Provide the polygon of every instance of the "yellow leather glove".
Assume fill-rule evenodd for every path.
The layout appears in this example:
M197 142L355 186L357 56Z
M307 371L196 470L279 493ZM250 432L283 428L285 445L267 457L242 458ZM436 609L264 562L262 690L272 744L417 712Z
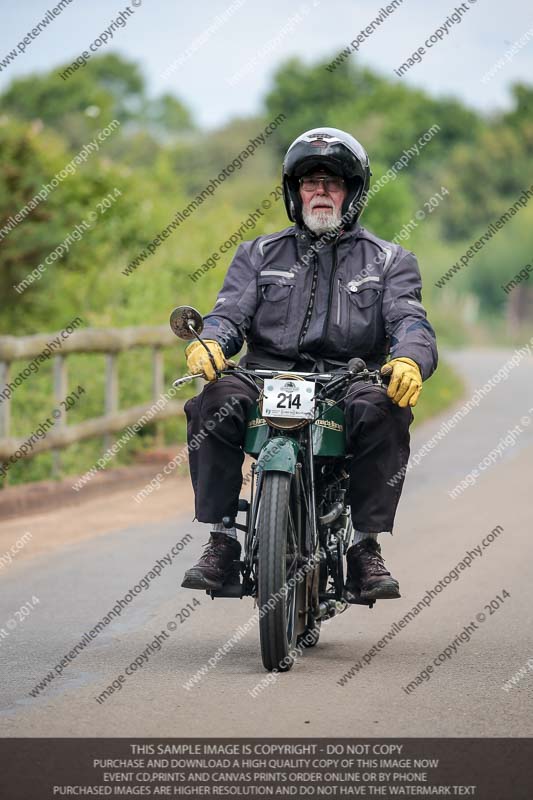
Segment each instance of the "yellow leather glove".
M190 374L202 374L209 381L213 381L217 377L205 348L199 341L195 340L186 348L185 353L187 361L187 366ZM219 343L215 340L203 340L212 355L217 368L220 370L225 368L226 364L226 359Z
M381 368L381 375L392 375L387 391L388 397L401 408L409 406L414 407L418 400L422 387L422 378L420 370L418 366L412 359L405 357L400 357L391 360Z

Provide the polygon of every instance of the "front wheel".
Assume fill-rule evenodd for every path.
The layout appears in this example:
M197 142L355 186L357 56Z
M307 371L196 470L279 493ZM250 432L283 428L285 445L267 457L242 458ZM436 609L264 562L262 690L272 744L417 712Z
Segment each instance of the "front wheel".
M259 550L258 555L258 602L261 616L259 621L262 662L267 670L287 671L293 666L297 632L298 609L297 604L297 582L289 580L296 574L299 554L298 533L291 507L291 492L292 474L268 471L264 474L258 525Z

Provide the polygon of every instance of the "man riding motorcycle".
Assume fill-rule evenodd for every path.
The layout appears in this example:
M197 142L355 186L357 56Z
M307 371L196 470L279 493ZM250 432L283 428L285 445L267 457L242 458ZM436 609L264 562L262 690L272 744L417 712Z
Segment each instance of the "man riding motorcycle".
M357 140L344 131L328 127L312 129L299 136L289 147L283 163L284 202L293 227L240 244L228 270L213 310L204 317L203 337L218 369L247 342L247 352L239 363L247 367L311 372L338 369L355 356L363 358L369 367L391 376L388 388L358 383L344 401L350 476L348 496L354 530L354 543L347 552L347 588L368 600L400 597L398 583L385 567L377 537L392 530L409 454L409 428L422 385L438 365L435 334L421 302L421 279L416 257L396 244L377 238L357 222L365 203L371 174L367 153ZM190 451L190 472L195 495L196 519L213 525L209 541L199 562L185 573L183 588L220 589L230 576L233 561L239 559L241 549L235 530L221 524L224 517L235 519L242 480L243 447L248 411L257 398L257 389L228 374L218 381L208 354L200 342L194 340L186 349L187 365L191 374L202 374L209 381L200 394L185 403L189 442L201 431L201 444ZM205 425L231 397L232 412L213 425Z

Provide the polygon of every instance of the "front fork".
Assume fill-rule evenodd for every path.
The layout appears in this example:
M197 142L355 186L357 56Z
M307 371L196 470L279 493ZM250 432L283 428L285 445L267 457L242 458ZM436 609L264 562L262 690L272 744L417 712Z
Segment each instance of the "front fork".
M260 453L256 463L252 465L251 496L247 514L243 569L243 594L255 594L255 582L253 571L258 545L256 533L262 478L265 471L289 472L294 476L296 527L298 531L304 530L305 538L300 544L305 554L304 558L318 556L318 535L316 515L313 451L311 427L305 429L305 441L286 436L274 436L267 440ZM309 572L301 585L306 586L305 596L306 600L305 604L308 608L311 603L318 608L318 593L312 589L318 568ZM304 464L308 470L303 470Z

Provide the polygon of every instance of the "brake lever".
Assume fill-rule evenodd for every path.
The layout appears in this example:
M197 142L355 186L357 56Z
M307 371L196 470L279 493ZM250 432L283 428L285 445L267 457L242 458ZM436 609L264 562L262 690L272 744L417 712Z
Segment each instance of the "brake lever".
M316 399L323 399L327 393L341 386L346 383L351 379L354 379L364 375L365 379L369 373L368 369L365 368L365 370L357 372L347 370L341 373L338 377L333 379L327 384L326 383L316 395Z
M326 392L339 387L343 382L347 382L351 378L355 384L356 380L361 380L365 381L370 379L374 383L383 385L382 377L378 371L369 371L366 367L363 371L353 373L349 371L345 373L338 378L323 387L320 392L316 395L316 399L324 399L320 397L322 392ZM337 406L344 401L349 394L349 389L346 394L326 409L323 413L325 413L335 406ZM314 420L322 418L322 413L314 418Z
M331 380L329 383L323 385L317 394L315 395L315 399L324 399L327 393L337 388L346 382L349 377L349 373L345 373L340 376Z

